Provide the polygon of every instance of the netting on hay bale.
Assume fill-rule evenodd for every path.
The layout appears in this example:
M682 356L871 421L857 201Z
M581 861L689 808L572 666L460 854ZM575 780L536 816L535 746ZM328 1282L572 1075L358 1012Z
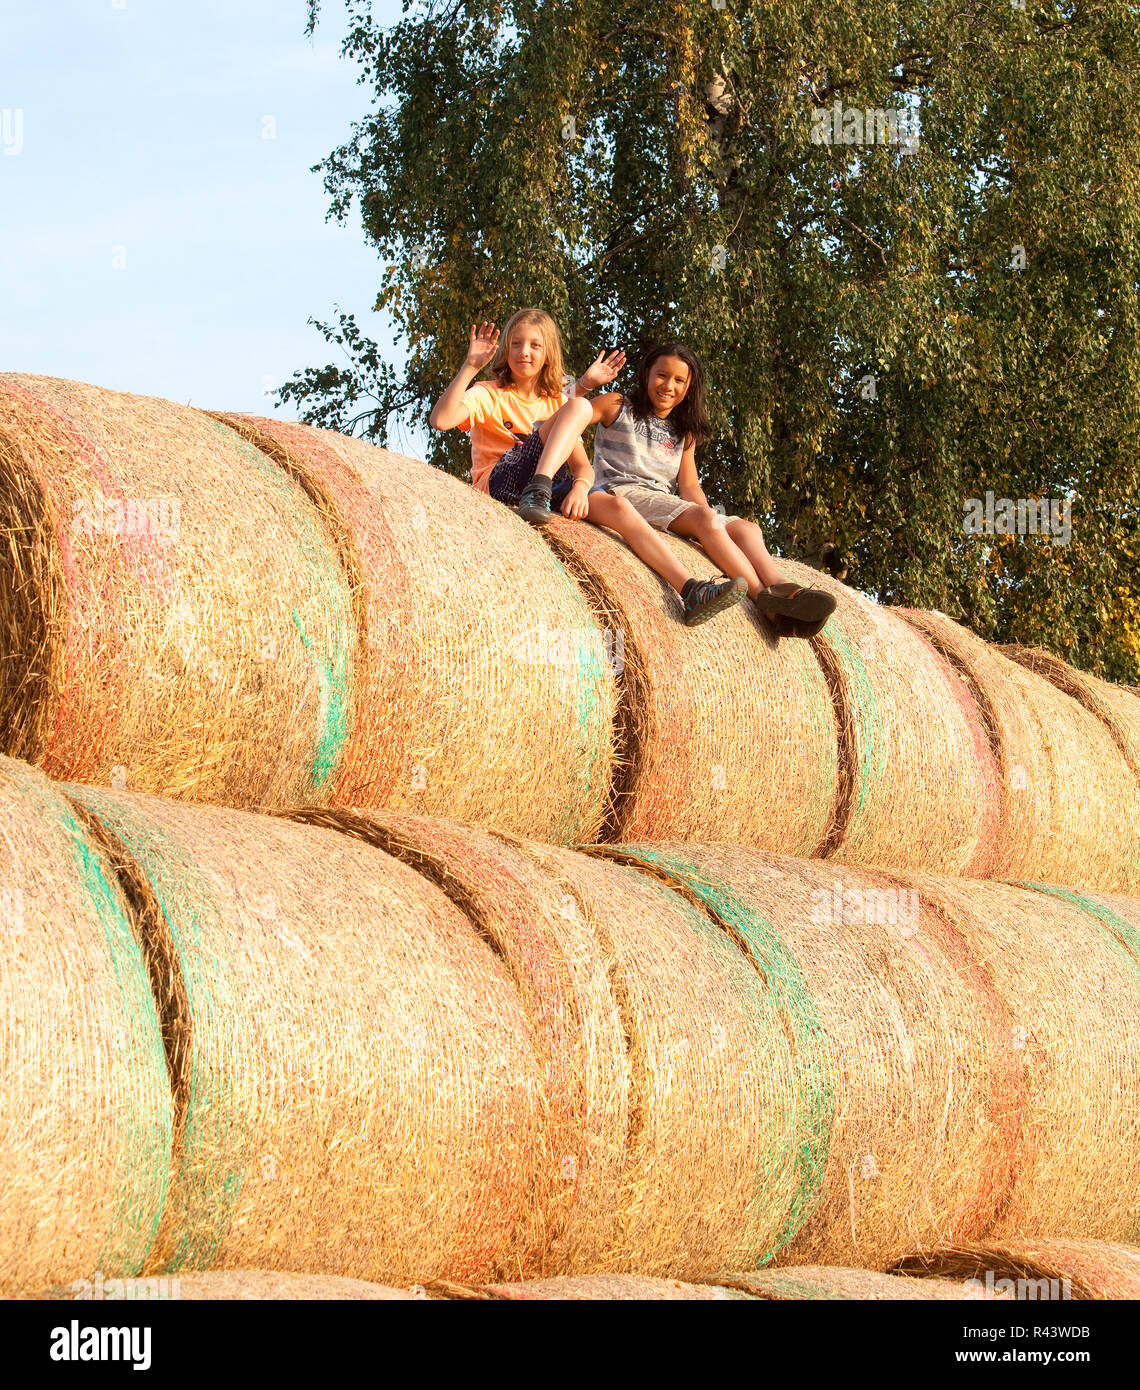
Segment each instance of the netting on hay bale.
M613 657L578 588L531 527L499 503L433 467L329 430L245 416L220 416L270 454L317 499L336 534L353 579L358 626L367 632L358 731L350 743L333 799L340 804L380 806L489 824L561 843L595 838L603 819L610 788L616 694Z
M600 1264L616 1232L630 1118L624 1023L609 980L609 962L598 937L576 903L525 854L499 836L454 822L415 817L399 813L314 809L292 813L310 823L328 826L377 845L437 885L463 912L500 958L514 984L529 1022L543 1082L544 1146L523 1220L504 1261L516 1278L586 1269Z
M995 878L1026 877L1125 891L1135 888L1140 860L1140 788L1122 746L1129 727L1114 703L1109 714L1109 695L1099 691L1102 716L1090 712L1091 694L1080 703L1071 696L1074 690L1094 691L1091 679L1082 680L1076 671L1066 685L1040 674L1040 659L1023 665L942 614L899 609L900 615L952 663L968 683L983 720L1001 773L1001 810L996 851L988 875Z
M40 764L53 776L164 792L176 797L248 806L320 799L337 770L352 718L354 671L350 593L331 538L300 486L235 432L186 407L61 379L0 374L0 524L9 540L0 552L0 631L5 649L0 701L6 750Z
M917 1253L900 1262L898 1268L913 1274L960 1280L977 1288L1020 1300L1054 1300L1060 1298L1091 1300L1140 1299L1140 1248L1095 1240L1009 1237L997 1242L946 1246Z
M997 773L983 728L963 683L947 663L889 610L807 565L781 558L780 568L793 582L826 590L837 599L837 608L812 645L830 681L840 714L841 758L844 764L844 797L824 852L845 863L912 867L951 874L986 875L991 869L999 805Z
M312 812L317 819L365 836L379 832L383 845L444 887L497 948L522 994L547 1082L555 1163L536 1183L533 1218L519 1269L629 1273L690 1278L762 1259L777 1242L798 1181L792 1047L763 982L723 931L681 897L626 867L526 840L373 815ZM587 1162L581 1169L574 1154L585 1149Z
M143 953L132 934L130 915L110 860L67 800L41 773L22 762L0 757L0 1119L0 1295L18 1296L54 1282L136 1275L146 1259L166 1194L172 1142L172 1108L158 1018Z
M145 1273L216 1267L338 1274L398 1284L422 1277L493 1278L521 1219L542 1150L540 1078L526 1020L505 970L455 907L432 884L378 849L319 827L135 794L71 786L67 790L103 827L133 879L142 931L163 968L162 1011L176 1103L175 1145L171 1192Z
M798 1108L799 1187L787 1210L782 1242L769 1254L778 1264L834 1264L880 1267L912 1248L920 1230L930 1239L947 1230L986 1232L1016 1169L1021 1060L1009 1036L1014 1014L994 990L960 934L923 898L900 891L894 877L830 863L789 859L739 847L668 843L627 845L599 852L623 855L694 898L746 948L754 967L781 1002L798 1061L793 1097Z
M619 538L602 528L558 519L542 533L591 598L602 625L621 635L624 697L618 736L621 758L603 840L674 837L735 840L804 855L815 852L832 825L839 786L835 716L827 685L806 643L778 641L747 599L706 625L689 629L682 624L680 599ZM664 539L695 577L706 579L716 572L701 550L667 534Z

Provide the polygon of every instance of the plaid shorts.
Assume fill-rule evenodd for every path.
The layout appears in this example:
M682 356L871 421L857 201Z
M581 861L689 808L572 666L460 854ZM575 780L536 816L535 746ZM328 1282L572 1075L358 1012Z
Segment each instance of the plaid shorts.
M491 471L488 482L490 496L509 506L517 505L521 492L533 475L543 449L538 425L532 433L502 455ZM552 480L552 508L557 509L568 494L573 481L567 467L563 464Z

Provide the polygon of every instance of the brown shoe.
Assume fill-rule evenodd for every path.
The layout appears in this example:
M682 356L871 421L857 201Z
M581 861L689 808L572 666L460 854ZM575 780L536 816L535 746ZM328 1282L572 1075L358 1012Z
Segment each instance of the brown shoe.
M824 590L784 582L761 591L754 600L758 609L770 618L778 635L808 638L820 632L837 606L835 598Z

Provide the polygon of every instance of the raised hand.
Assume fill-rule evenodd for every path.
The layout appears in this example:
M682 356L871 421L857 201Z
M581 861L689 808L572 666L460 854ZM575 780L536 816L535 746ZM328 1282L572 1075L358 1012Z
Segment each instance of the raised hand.
M473 325L470 331L469 345L466 360L468 366L480 370L493 360L500 335L493 322L489 323L485 321L477 328Z
M615 350L608 353L600 352L595 360L590 365L579 379L578 385L584 390L591 391L612 381L619 375L626 362L626 354L621 350Z

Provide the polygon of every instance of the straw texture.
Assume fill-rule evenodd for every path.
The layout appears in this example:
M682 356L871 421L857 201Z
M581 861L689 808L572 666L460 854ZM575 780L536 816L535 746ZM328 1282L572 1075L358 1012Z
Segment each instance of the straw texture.
M535 533L507 508L435 468L346 436L305 426L239 416L225 418L272 453L323 504L356 577L357 617L369 633L360 736L350 748L336 799L488 824L561 843L595 838L609 797L616 687L603 639L579 590Z
M452 904L424 879L376 848L321 828L235 811L189 806L149 796L72 787L68 790L118 842L148 894L141 924L167 968L168 985L161 999L178 1113L173 1182L148 1272L211 1266L338 1274L400 1284L424 1276L492 1278L521 1216L540 1156L540 1082L528 1027L506 972Z
M794 582L825 590L837 599L837 609L812 644L843 713L839 726L845 795L824 852L846 863L913 866L936 872L984 875L990 871L998 806L996 773L980 721L958 676L905 623L858 592L805 565L781 559L781 570Z
M1024 1085L1015 1176L988 1227L973 1238L1001 1241L1033 1230L1047 1230L1059 1237L1133 1241L1140 1232L1134 1201L1140 1178L1140 960L1136 930L1111 906L1092 911L1094 896L1067 889L1034 889L996 883L975 883L901 875L960 929L1013 1018L1003 1041L1017 1051Z
M91 1276L98 1269L111 1276L137 1274L151 1245L166 1192L171 1149L172 1115L165 1060L147 970L110 862L65 799L38 771L4 757L0 761L0 1226L0 1294L11 1297L55 1282Z
M1026 877L1126 891L1135 886L1140 845L1140 804L1136 779L1117 740L1125 726L1117 719L1116 732L1051 681L1015 661L940 613L899 610L900 615L950 662L967 682L985 725L1000 771L1002 809L990 877Z
M689 629L682 624L680 600L617 537L599 527L557 519L541 533L591 597L600 623L623 633L624 696L620 743L623 754L604 838L723 838L801 854L812 854L827 835L835 810L838 782L835 718L828 688L806 643L778 641L748 600L705 625ZM694 576L703 579L716 572L700 550L673 536L663 537Z
M785 1021L761 978L740 946L696 907L644 875L622 865L527 842L519 845L551 878L569 911L578 911L598 938L628 1046L629 1124L619 1210L612 1241L590 1272L640 1273L689 1279L762 1261L777 1242L798 1180L794 1042L784 1031Z
M337 767L351 718L353 672L350 594L331 539L299 486L232 431L176 404L51 378L0 375L0 456L5 542L0 552L0 629L5 639L4 748L41 764L51 775L243 805L319 798Z
M1020 1061L1007 1037L1011 1016L964 937L922 898L899 897L893 879L837 865L788 859L738 847L668 843L623 846L621 852L695 897L745 946L785 1010L799 1065L794 1094L799 1112L799 1185L787 1211L783 1242L772 1253L780 1264L822 1263L879 1266L946 1231L986 1232L1012 1179L1017 1150Z
M1104 724L1121 752L1134 780L1132 812L1135 827L1134 840L1137 856L1135 877L1129 891L1137 892L1140 887L1140 703L1133 688L1118 686L1078 670L1051 653L1035 648L1004 646L999 648L1001 653L1042 677L1076 701Z
M974 1297L960 1282L937 1278L913 1278L839 1266L803 1266L743 1273L725 1277L720 1283L759 1298L779 1301L852 1300L879 1301L956 1301Z
M597 935L573 899L525 853L500 838L461 824L393 813L314 809L294 812L298 818L358 836L408 864L446 894L498 954L517 989L531 1029L543 1082L545 1127L543 1150L523 1222L504 1261L517 1278L587 1269L602 1263L616 1231L630 1119L627 1066L622 1016L609 982L607 958Z
M991 1283L998 1292L1019 1300L1069 1297L1075 1300L1140 1300L1140 1248L1092 1240L1009 1238L999 1242L947 1247L921 1252L901 1262L899 1267L915 1274L980 1283L984 1289ZM1003 1288L1002 1281L1012 1281L1014 1289ZM1068 1291L1061 1281L1068 1281Z

